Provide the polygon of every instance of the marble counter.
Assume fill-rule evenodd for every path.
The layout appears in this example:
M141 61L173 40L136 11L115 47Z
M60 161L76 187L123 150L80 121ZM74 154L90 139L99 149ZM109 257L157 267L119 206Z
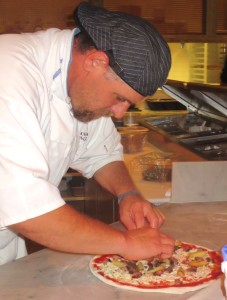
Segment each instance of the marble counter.
M74 255L61 253L45 249L11 263L4 265L0 267L0 299L9 300L24 300L28 299L41 300L70 300L74 299L81 300L112 300L116 299L121 300L164 300L168 299L179 300L224 300L221 287L222 283L222 279L217 280L213 285L196 292L192 292L181 295L172 295L161 293L152 293L132 292L116 288L105 284L93 276L89 270L88 264L92 256L86 255ZM214 202L210 203L196 203L174 204L169 203L160 206L160 210L166 215L166 221L162 230L176 238L184 241L191 242L217 250L220 250L227 241L227 202Z

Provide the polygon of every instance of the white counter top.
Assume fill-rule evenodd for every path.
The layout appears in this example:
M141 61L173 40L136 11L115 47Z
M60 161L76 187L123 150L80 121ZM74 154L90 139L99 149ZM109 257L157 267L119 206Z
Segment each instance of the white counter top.
M39 300L101 300L124 300L128 299L133 300L187 300L224 300L221 290L221 280L217 280L215 284L202 290L181 295L171 295L160 293L152 293L132 292L116 288L105 284L93 276L89 270L88 266L91 256L87 255L76 255L60 253L45 249L11 263L4 265L0 267L0 299L9 300L24 300L28 299ZM173 204L166 204L159 207L166 216L166 221L162 230L181 240L194 243L211 248L215 250L220 250L223 245L227 242L227 202L197 203Z

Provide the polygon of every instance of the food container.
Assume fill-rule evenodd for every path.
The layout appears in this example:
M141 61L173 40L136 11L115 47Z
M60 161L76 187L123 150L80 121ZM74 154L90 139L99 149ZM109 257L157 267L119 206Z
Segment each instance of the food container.
M130 169L133 174L147 181L164 182L171 181L172 171L172 165L173 157L175 160L175 155L171 153L167 153L149 152L151 153L134 158L130 163Z
M139 124L140 117L141 115L140 111L130 111L126 112L123 118L123 125L126 126L138 126Z
M118 131L120 132L121 136L121 142L123 146L123 149L124 153L135 153L143 151L144 144L146 139L147 132L149 131L148 129L142 126L131 126L129 127L118 127Z
M172 160L168 158L159 158L145 165L142 173L143 179L147 181L155 181L162 182L171 181L172 173Z
M173 99L146 99L147 104L151 111L152 110L156 111L160 111L165 110L163 111L170 110L186 110L186 108L184 105L177 101Z

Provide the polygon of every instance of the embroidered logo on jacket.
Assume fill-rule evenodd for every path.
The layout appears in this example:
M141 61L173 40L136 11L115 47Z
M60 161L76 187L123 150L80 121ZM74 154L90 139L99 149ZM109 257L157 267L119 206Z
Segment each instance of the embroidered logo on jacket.
M84 142L87 141L88 137L88 132L80 132L80 139L84 141Z

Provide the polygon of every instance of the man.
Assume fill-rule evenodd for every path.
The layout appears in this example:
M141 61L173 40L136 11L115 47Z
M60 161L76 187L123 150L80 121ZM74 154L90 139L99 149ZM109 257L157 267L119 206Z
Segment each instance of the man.
M88 253L92 254L115 253L130 259L147 258L156 255L166 257L172 255L174 240L158 230L165 219L162 214L145 200L136 189L123 162L122 148L119 136L109 115L121 118L130 105L139 102L147 95L154 93L158 87L163 85L166 80L170 66L170 54L167 44L153 27L141 19L123 14L115 14L82 2L74 13L79 27L74 30L66 30L50 29L44 32L15 35L1 35L0 40L0 63L1 67L0 82L1 91L0 102L0 165L0 264L6 263L26 254L22 237L24 236L45 246L56 250L74 253ZM62 177L70 166L89 178L93 176L101 185L119 198L121 220L128 230L122 232L79 213L66 204L61 197L57 187Z

